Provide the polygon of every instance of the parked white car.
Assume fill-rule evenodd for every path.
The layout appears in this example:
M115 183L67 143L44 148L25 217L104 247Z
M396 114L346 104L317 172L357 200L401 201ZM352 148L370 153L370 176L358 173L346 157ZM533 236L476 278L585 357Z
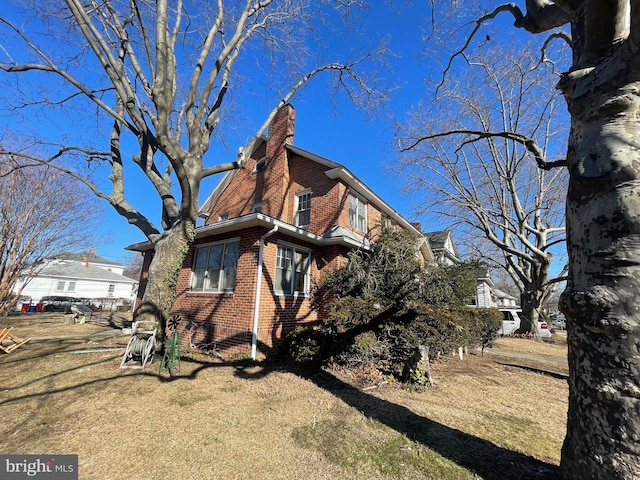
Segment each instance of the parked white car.
M501 308L499 309L503 314L503 322L501 330L499 331L500 335L508 335L512 334L520 328L521 321L520 316L523 312L519 309ZM546 322L547 321L539 321L537 326L538 328L538 333L541 339L551 339L551 333Z

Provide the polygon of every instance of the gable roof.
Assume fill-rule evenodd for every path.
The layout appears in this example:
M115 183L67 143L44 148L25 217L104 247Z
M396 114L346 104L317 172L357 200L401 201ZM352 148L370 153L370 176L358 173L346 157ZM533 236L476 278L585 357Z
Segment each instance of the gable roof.
M40 269L37 276L80 279L133 284L139 283L137 281L106 269L89 263L84 263L72 260L54 260L49 262Z
M441 252L442 251L445 255L453 260L459 260L459 253L451 231L446 229L440 231L424 233L423 235L426 237L433 251ZM450 242L451 250L447 247L447 242Z
M442 230L444 231L430 232L424 234L429 241L433 249L443 249L449 233L447 230Z
M88 261L95 264L115 266L124 267L124 266L118 263L112 261L103 257L98 256L90 251L88 252L72 253L68 252L64 252L53 256L48 259L51 260L67 260L81 262Z

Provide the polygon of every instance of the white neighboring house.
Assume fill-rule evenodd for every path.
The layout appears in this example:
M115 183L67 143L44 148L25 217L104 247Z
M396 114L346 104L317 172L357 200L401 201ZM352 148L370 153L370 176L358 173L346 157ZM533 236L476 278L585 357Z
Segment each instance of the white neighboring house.
M515 297L503 291L496 288L493 288L492 292L493 298L497 307L518 307L518 299Z
M428 240L437 262L441 265L453 265L459 262L459 254L451 230L443 230L424 234ZM481 307L495 307L500 305L497 300L494 294L495 290L495 286L489 274L488 269L484 268L480 273L477 283L476 295L472 302L472 306Z
M488 308L498 306L495 300L493 293L495 289L495 285L490 276L488 269L482 269L484 270L477 280L476 299L475 297L473 306Z
M453 238L453 233L449 230L443 230L441 231L425 233L424 234L428 241L437 263L441 265L453 265L460 262L458 250Z
M44 260L36 275L27 280L22 290L19 308L25 303L36 305L50 297L64 297L89 302L97 307L101 307L105 310L114 310L125 304L130 305L134 302L137 291L138 281L124 276L124 266L98 256L92 250L88 253L65 253ZM23 285L21 280L14 290L18 292Z

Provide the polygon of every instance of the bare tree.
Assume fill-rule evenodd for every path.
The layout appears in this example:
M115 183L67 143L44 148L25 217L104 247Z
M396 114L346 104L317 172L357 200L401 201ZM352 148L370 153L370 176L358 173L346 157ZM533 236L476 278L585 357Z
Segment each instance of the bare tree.
M124 276L137 280L139 280L143 266L143 257L137 252L131 252L127 259L125 263L125 268L123 272Z
M55 146L46 159L26 152L12 152L32 161L52 164L84 183L144 234L154 249L145 295L136 316L157 318L163 327L174 302L176 281L183 261L195 237L199 193L203 179L231 169L242 168L277 110L310 80L323 72L332 73L336 89L344 91L352 100L365 102L378 95L355 69L365 65L375 54L373 50L349 61L323 62L309 53L315 35L327 34L363 4L358 0L330 0L315 2L300 0L259 0L202 2L196 5L178 1L65 0L64 7L52 7L36 1L19 23L10 20L7 13L1 18L3 59L0 64L9 105L19 113L28 108L33 114L62 117L72 125L82 118L82 129L64 130L58 121L59 134L50 140ZM259 77L269 85L269 94L275 97L263 123L239 150L236 160L222 161L206 157L220 129L235 96L248 95L261 84L252 77ZM140 188L140 179L145 179L156 202L157 211L143 214L129 199L131 191ZM38 29L24 27L28 14L43 19ZM86 160L83 164L71 163L74 158ZM154 223L162 210L161 225Z
M98 215L97 202L86 189L56 170L45 166L17 169L14 161L5 157L0 157L0 320L5 319L8 313L16 307L16 302L23 289L43 265L42 260L52 255L67 251L86 249L87 245L95 245L91 237Z
M563 191L566 187L565 172L558 169L550 172L538 168L537 162L544 162L558 140L558 97L548 86L547 71L538 65L539 60L522 52L514 56L493 46L491 52L473 59L465 57L467 65L464 81L454 79L441 85L436 99L415 109L405 129L400 131L403 156L398 170L406 180L406 187L417 195L418 214L438 214L455 225L458 236L474 247L473 255L504 267L520 290L521 303L524 315L521 330L536 335L540 307L553 292L555 279L549 272L554 258L553 247L565 242Z
M555 39L564 39L571 46L572 58L557 85L564 96L571 117L565 165L569 175L566 205L567 247L569 261L567 286L561 297L560 306L567 319L569 371L569 405L566 436L562 451L561 468L565 478L596 479L634 479L640 476L640 358L637 351L640 340L640 149L638 144L640 136L640 10L638 2L627 0L608 2L526 0L524 11L514 3L504 4L485 14L478 14L461 47L450 59L446 73L452 73L454 62L484 39L484 29L492 19L503 13L512 17L514 26L535 34L549 32L545 46ZM463 14L471 14L466 4Z

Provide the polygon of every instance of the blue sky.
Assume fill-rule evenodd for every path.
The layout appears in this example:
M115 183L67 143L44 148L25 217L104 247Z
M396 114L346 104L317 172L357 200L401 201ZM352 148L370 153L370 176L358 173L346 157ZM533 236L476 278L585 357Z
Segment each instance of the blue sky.
M327 93L325 79L318 77L292 100L296 113L295 145L344 165L401 214L412 220L412 205L407 195L401 192L401 181L385 171L385 167L392 163L397 154L395 149L393 119L401 116L425 96L424 78L430 74L426 61L421 55L423 48L422 30L427 20L426 6L389 8L385 6L370 9L367 26L363 26L371 38L388 37L390 50L395 54L390 57L393 89L387 108L368 115L343 98L336 101ZM125 245L144 240L143 235L114 212L106 210L104 232L109 240L109 244L97 247L98 253L113 260L125 261L130 253L124 250ZM257 129L271 106L266 99L260 99L263 108L250 107L253 124L244 129L247 136L228 141L228 148L213 145L210 155L217 161L227 161L234 158L238 148ZM201 196L202 202L215 185L219 176L204 181ZM424 225L423 229L436 230L447 225Z
M401 191L402 180L386 172L386 167L394 163L398 155L394 137L394 120L402 121L410 110L422 101L428 101L432 91L427 88L425 79L441 77L442 67L433 57L424 55L426 42L424 32L430 20L429 2L380 2L373 3L358 30L348 41L333 42L328 38L322 48L338 57L347 55L355 48L365 49L377 45L380 39L387 39L390 52L388 69L381 72L383 82L392 88L388 104L378 111L366 113L357 109L343 96L332 97L327 90L325 78L317 77L292 100L296 113L295 145L344 165L396 210L410 220L415 220L413 213L415 206L410 195ZM226 162L235 158L238 148L246 143L259 127L278 99L265 87L258 86L250 92L235 92L243 119L242 125L226 137L226 145L214 144L204 160L209 165ZM86 247L95 247L99 255L115 261L126 262L132 254L123 249L128 245L144 240L142 232L130 225L109 206L105 204L102 224L96 228L96 245ZM155 202L155 193L148 188L147 180L139 176L134 183L128 182L126 193L131 202L159 226L159 203ZM509 18L505 15L486 27L487 34L495 35L494 29L500 29L501 41L511 41L515 35L522 35L513 29ZM463 39L457 34L453 34L440 53L441 60L446 61L452 51L462 45ZM435 218L418 218L424 231L432 231L450 227ZM203 182L200 198L204 200L220 177L213 177ZM55 131L58 118L42 116L37 121ZM20 24L20 18L13 2L2 15L7 15ZM82 136L82 132L76 129L74 134ZM8 121L0 116L0 123ZM9 121L17 121L12 115Z

